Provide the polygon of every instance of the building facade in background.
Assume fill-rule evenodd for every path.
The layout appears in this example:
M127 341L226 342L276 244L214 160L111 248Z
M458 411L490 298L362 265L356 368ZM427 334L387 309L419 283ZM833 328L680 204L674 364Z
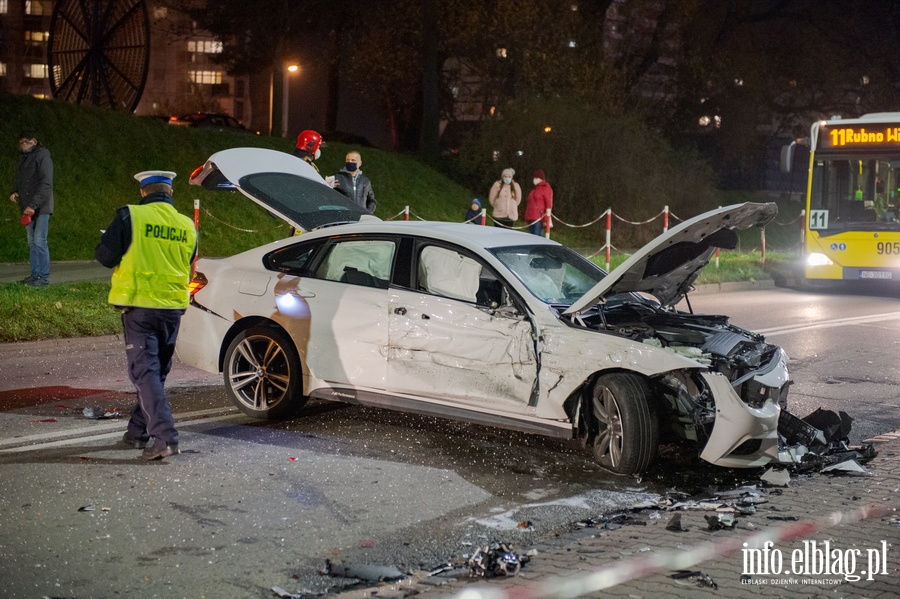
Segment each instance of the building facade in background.
M149 70L146 84L135 114L169 116L197 112L222 112L232 115L253 129L268 132L270 103L264 96L252 103L249 77L233 77L228 75L223 67L215 63L215 58L222 50L222 43L207 33L197 30L184 12L156 4L151 0L148 4L151 36ZM54 0L0 0L0 92L51 99L47 54Z

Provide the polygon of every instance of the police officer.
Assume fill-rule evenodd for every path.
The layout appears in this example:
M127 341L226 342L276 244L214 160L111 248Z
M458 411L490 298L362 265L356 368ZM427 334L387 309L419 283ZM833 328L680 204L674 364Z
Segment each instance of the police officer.
M172 183L176 173L168 171L144 171L134 176L140 182L142 199L139 204L119 208L113 221L104 232L95 250L96 259L105 267L114 268L108 301L121 309L129 376L137 391L137 401L122 441L127 445L144 449L142 457L148 461L178 454L178 435L164 389L164 384L171 367L180 321L189 301L188 286L191 276L191 265L197 249L197 234L191 219L177 212L172 202Z

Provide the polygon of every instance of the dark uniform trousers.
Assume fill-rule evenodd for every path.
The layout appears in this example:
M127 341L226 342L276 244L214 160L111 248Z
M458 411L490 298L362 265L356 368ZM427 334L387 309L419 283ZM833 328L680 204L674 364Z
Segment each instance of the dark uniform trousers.
M178 435L164 389L165 380L171 368L180 322L184 309L161 309L133 307L123 310L122 318L129 376L137 391L137 404L132 412L127 434L136 439L146 440L151 436L155 446L159 448L178 443Z

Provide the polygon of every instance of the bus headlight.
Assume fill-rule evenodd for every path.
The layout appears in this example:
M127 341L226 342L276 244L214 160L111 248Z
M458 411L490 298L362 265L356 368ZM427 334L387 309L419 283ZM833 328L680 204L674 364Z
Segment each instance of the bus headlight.
M829 266L834 264L832 260L825 255L820 253L811 253L807 255L806 262L807 266L813 267L822 266Z

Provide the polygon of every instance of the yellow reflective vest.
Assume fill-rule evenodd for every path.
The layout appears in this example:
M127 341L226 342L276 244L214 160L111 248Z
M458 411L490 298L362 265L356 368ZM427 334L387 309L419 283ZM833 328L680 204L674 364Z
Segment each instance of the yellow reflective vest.
M189 301L188 286L191 274L191 263L196 245L196 231L190 218L178 212L171 204L164 202L154 202L147 204L129 206L132 234L131 243L112 275L110 292L108 298L109 303L114 305L150 308L179 309L187 308Z

